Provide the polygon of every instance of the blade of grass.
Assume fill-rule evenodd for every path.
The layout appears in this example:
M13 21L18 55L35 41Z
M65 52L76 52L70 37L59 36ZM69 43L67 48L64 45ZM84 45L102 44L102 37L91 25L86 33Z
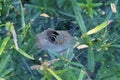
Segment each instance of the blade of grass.
M83 68L83 65L79 63L75 62L68 62L74 66L75 66Z
M91 80L88 74L87 73L87 72L83 65L79 63L73 62L68 62L71 64L74 66L75 66L80 69L81 67L81 69L84 73L84 76L85 74L88 78L88 80ZM81 71L79 78L81 76L82 78L82 73ZM80 71L78 69L75 70ZM80 78L79 80L81 80Z
M25 29L25 20L24 15L24 11L21 0L19 0L21 12L21 16L22 28L23 32Z
M54 72L57 74L62 74L66 72L68 70L64 69L62 70L58 70Z
M11 36L8 36L4 38L0 48L0 54L1 56L3 52Z
M0 74L4 69L5 67L8 62L9 58L10 60L10 55L7 55L5 59L0 63L1 67L0 65Z
M5 76L10 73L15 69L11 68L9 69L8 69L2 73L1 77L5 77Z
M17 49L13 44L13 48L17 50L18 52L24 56L29 59L33 60L35 59L26 53L26 52L19 48Z
M104 28L112 22L112 20L107 20L109 21L106 21L92 29L93 30L89 30L87 33L87 35L90 35L96 33Z
M120 48L120 45L118 44L114 44L109 47L117 48Z
M1 17L2 9L2 2L0 2L0 15ZM0 22L1 24L1 19Z
M28 23L25 27L24 31L21 33L22 37L22 42L24 40L28 31L30 27L30 23Z
M57 11L61 14L72 18L75 18L75 16L71 14L60 11Z
M29 72L33 78L35 78L32 71L29 66L31 65L28 65L27 61L23 58L22 59L22 60L26 67Z
M80 74L78 80L84 80L85 74L83 70L81 68Z
M46 69L58 80L62 80L52 69L48 68Z
M68 69L67 74L69 77L70 75L71 80L77 80L77 76L73 70L74 68L70 66ZM67 80L69 80L68 78Z
M88 69L92 72L94 72L95 64L94 53L91 46L90 48L89 46L88 50L87 59L88 65Z
M0 48L0 56L2 54L9 40L11 36L11 33L13 29L13 23L7 22L6 22L5 26L6 30L10 31L9 32L8 36L5 38L4 38Z
M6 25L7 24L0 24L0 27L2 27Z
M80 28L80 30L82 34L86 33L86 27L84 23L83 19L80 12L80 7L77 6L77 4L76 0L71 0L73 8L75 15L77 21Z

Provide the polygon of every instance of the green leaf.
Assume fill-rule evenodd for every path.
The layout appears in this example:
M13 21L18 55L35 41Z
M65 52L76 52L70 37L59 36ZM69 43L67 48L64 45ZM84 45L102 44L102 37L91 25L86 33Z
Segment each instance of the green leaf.
M2 27L6 25L7 24L0 24L0 27Z
M93 10L94 12L93 8L89 8L89 15L92 19L93 17Z
M84 80L85 74L85 73L81 68L80 74L78 80Z
M3 52L11 36L7 36L6 39L5 37L1 45L0 50L0 54L1 56Z
M92 0L87 0L85 1L89 4L92 3Z
M83 68L82 67L84 66L82 64L75 62L68 62L71 64L75 66Z
M98 7L102 5L102 3L95 3L94 2L93 7Z
M58 13L59 13L66 16L73 18L75 18L75 16L71 14L66 12L66 13L59 10Z
M77 21L79 26L82 33L82 34L85 33L86 33L86 28L82 17L80 11L80 7L78 7L76 0L71 0L73 8L75 15Z
M79 6L81 7L85 7L86 4L82 3L78 3Z
M10 73L15 69L11 68L6 70L5 70L0 77L3 77ZM1 79L0 78L0 80L1 80Z
M119 74L119 69L118 71L117 67L112 64L113 65L109 65L105 64L107 65L104 64L103 63L97 73L96 78L95 80L120 80L118 78L120 77L116 74ZM108 66L110 67L107 67Z
M15 46L12 47L15 49L21 54L27 58L28 58L32 60L34 60L34 58L29 55L21 49L19 47L17 50Z
M3 59L1 63L0 61L0 74L3 74L1 72L3 71L6 66L6 63L7 65L9 58L10 60L10 55L8 54L4 60Z
M77 76L73 70L73 67L70 67L68 70L68 74L67 72L69 78L70 75L71 79L71 80L77 80L77 78L78 74ZM70 79L66 79L69 80L70 80Z
M46 69L58 80L62 80L52 69L48 68Z
M87 32L87 35L90 35L96 33L101 30L103 29L113 21L111 20L107 20L109 21L106 21L101 24L97 26L91 30Z
M88 51L87 59L88 63L88 69L92 72L94 72L95 64L94 53L91 46L90 48L89 46Z
M22 39L23 42L25 38L30 27L30 23L29 23L23 27L25 28L24 31L21 33Z
M120 48L120 44L115 44L113 45L112 45L109 47Z
M23 32L25 29L25 20L24 15L24 11L21 0L19 0L20 4L21 16L22 28Z
M64 69L62 70L58 70L54 72L57 74L62 74L66 72L68 70Z
M58 0L57 3L58 7L60 8L64 5L65 1L66 0Z
M2 3L0 1L0 12L2 9ZM0 14L0 16L1 16L1 15Z

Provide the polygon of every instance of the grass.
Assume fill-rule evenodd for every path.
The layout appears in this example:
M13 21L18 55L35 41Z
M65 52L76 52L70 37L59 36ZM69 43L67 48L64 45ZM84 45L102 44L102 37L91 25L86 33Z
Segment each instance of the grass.
M67 0L54 1L44 0L35 0L37 1L32 0L26 1L28 0L17 0L19 1L11 0L2 0L0 3L0 11L1 17L0 29L0 79L5 80L62 80L87 80L85 79L92 80L119 80L120 78L120 51L120 41L119 34L120 30L119 26L120 26L119 20L120 20L119 8L120 8L118 0L111 0L107 1L101 0L102 1L96 0ZM47 29L47 28L51 28L71 31L72 36L75 38L75 42L78 44L77 46L84 44L88 46L87 48L79 49L75 47L71 49L65 55L61 56L55 53L50 50L46 51L37 48L36 43L36 35L41 32ZM111 3L114 3L116 6L117 12L115 13L112 12L110 6ZM45 64L49 64L49 61L56 58L61 59L48 66ZM50 17L39 16L44 13L50 16ZM30 69L33 65L37 70ZM105 14L100 14L105 11ZM73 50L73 52L70 51ZM86 7L88 8L83 8Z

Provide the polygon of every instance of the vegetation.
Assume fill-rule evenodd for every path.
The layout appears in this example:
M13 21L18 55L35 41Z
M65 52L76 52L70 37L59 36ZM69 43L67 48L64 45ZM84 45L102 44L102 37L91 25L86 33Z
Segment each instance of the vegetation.
M117 0L0 0L0 80L88 80L120 80L120 42L120 36L119 38L120 30L120 2ZM72 35L75 39L76 44L72 50L74 52L69 51L64 55L60 56L60 55L50 51L46 51L37 48L36 43L36 35L41 32L48 28L52 28L58 30L69 30ZM52 59L56 61L47 66ZM81 45L88 46L83 48ZM111 3L113 3L112 10L111 7ZM115 12L115 5L117 10Z

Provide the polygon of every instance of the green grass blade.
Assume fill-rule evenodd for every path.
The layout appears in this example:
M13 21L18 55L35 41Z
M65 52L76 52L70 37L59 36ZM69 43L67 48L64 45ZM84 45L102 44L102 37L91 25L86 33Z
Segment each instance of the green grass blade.
M106 21L101 24L97 26L91 30L87 32L87 35L90 35L96 33L101 30L103 29L113 21L111 20L107 20L109 21Z
M2 2L0 2L0 17L2 13ZM1 24L1 19L0 22Z
M52 69L48 68L46 69L58 80L62 80Z
M7 24L0 24L0 27L2 27L6 25Z
M2 61L0 64L0 74L3 74L1 72L3 71L5 67L8 62L9 58L10 60L10 55L6 55L8 56L3 60Z
M80 7L77 6L77 4L76 0L71 0L73 8L75 15L77 21L79 26L82 33L82 34L86 33L86 27L84 23L83 19L80 12Z
M30 27L30 23L28 23L25 27L24 31L21 33L22 37L22 42L24 40Z
M94 5L94 2L92 6L94 7L98 7L102 5L104 3L95 3Z
M24 11L21 0L19 0L20 4L21 13L21 17L22 27L23 32L25 28L25 20L24 15Z
M34 60L35 59L26 53L26 52L19 48L18 49L14 46L12 47L15 49L21 54L27 58L32 59L30 60Z
M71 14L60 11L57 11L61 14L72 18L75 18L75 16Z
M2 73L2 75L0 77L4 77L8 74L12 72L12 71L15 69L12 68L8 69Z
M110 47L115 48L120 48L120 45L118 44L113 44L115 45L110 45Z
M89 47L88 50L87 60L88 64L88 69L92 72L94 72L95 64L94 53L91 47Z
M84 80L85 74L83 70L81 68L80 74L78 80Z
M74 69L76 68L70 67L69 68L66 75L70 76L71 80L76 80L77 80L77 76L73 70ZM70 80L69 78L65 80ZM76 70L76 72L77 72L77 71Z
M11 36L7 36L6 39L5 37L1 45L0 50L0 54L1 56L3 52Z
M62 70L58 70L54 72L57 74L62 74L66 72L68 70L64 69Z
M83 65L79 63L75 62L68 62L71 64L75 66L83 68Z

